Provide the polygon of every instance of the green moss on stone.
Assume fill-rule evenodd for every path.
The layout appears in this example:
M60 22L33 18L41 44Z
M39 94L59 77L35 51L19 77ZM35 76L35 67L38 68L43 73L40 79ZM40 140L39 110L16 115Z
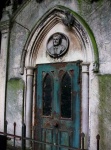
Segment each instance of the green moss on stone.
M13 101L16 101L17 96L19 92L19 91L23 91L24 89L24 84L22 80L18 79L14 78L16 79L11 79L8 81L7 92L8 95L7 98Z
M17 78L13 79L10 79L8 82L8 88L10 89L17 90L23 88L24 84L23 81Z
M99 121L99 133L101 137L100 144L100 149L103 150L109 149L110 146L111 148L111 141L110 143L111 136L110 132L111 118L111 75L103 75L99 76L99 99L100 97L99 106L99 117L98 115Z
M6 106L6 119L8 122L8 131L7 129L8 133L9 133L13 134L13 123L16 122L17 124L17 128L21 133L21 129L23 118L23 109L24 105L23 107L24 102L23 104L24 90L24 84L23 80L16 78L12 78L14 79L10 79L7 84L7 91ZM13 145L13 141L11 140L12 141L8 141L8 145L7 150L9 149L9 150L13 148L13 147L10 146ZM18 150L19 150L19 148L15 149ZM20 128L20 129L18 128L19 126Z
M12 121L14 122L17 118L17 116L21 116L22 119L23 109L23 100L24 94L23 96L24 90L24 82L20 79L18 79L14 78L16 79L11 79L8 81L7 88L7 95L6 110L6 118L8 118Z

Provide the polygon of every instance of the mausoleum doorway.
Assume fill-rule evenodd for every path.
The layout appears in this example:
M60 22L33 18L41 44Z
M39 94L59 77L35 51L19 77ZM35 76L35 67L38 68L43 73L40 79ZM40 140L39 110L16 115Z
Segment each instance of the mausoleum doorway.
M26 109L25 122L27 127L26 134L28 138L34 136L38 141L52 143L52 145L48 144L37 144L36 148L40 150L45 150L54 149L59 144L61 149L64 150L64 146L76 148L80 148L80 133L84 132L88 138L90 125L89 123L89 106L90 84L90 78L93 73L93 71L97 71L97 68L93 66L98 60L98 55L94 52L97 47L93 47L93 42L95 42L93 35L87 33L90 31L86 29L84 24L81 20L78 15L64 7L57 6L53 8L46 13L41 20L35 27L31 33L25 47L26 53L25 61L26 75L26 90ZM87 146L87 139L86 144Z

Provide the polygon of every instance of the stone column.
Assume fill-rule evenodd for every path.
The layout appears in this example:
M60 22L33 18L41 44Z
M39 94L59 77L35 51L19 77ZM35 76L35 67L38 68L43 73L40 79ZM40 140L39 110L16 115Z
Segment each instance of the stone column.
M0 25L1 38L0 41L1 39L0 43L1 41L0 50L0 131L4 132L4 121L6 118L5 119L6 113L5 106L6 100L6 96L7 80L7 71L8 51L9 40L10 34L10 20L9 16L7 12L9 12L8 8L7 11L5 9L2 15L2 20L1 18Z
M89 64L87 63L83 63L82 66L82 131L85 135L86 139L85 137L86 141L85 139L85 148L88 148L88 136L89 132L88 134L89 126Z
M27 68L27 73L26 78L27 76L26 81L26 113L25 117L26 129L26 137L27 137L31 138L32 136L32 114L33 100L33 83L34 73L34 69L32 68ZM32 146L29 144L32 142L27 141L27 147L28 147Z

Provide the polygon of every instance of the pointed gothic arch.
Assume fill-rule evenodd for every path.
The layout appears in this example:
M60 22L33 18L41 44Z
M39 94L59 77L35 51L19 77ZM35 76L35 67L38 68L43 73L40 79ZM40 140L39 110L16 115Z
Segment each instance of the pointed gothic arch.
M22 62L21 66L24 67L24 60L25 62L25 67L29 67L27 66L34 67L36 64L36 60L37 56L40 46L43 41L45 37L52 28L59 23L60 23L64 26L62 22L62 20L65 16L65 10L67 10L72 14L75 21L75 22L72 28L77 35L80 41L83 46L82 48L83 54L84 55L83 62L97 62L98 64L98 57L99 59L97 45L93 34L91 30L84 20L76 13L71 10L68 9L68 8L61 6L56 6L48 11L37 23L31 32L28 38L23 51L23 54L26 53L24 54L26 55L22 55Z
M67 55L66 59L62 60L63 61L59 60L61 62L66 61L64 62L71 61L75 61L80 60L83 62L82 67L82 107L82 130L88 137L89 125L89 107L88 105L90 89L89 91L88 89L90 85L89 80L89 64L90 66L90 70L96 69L95 70L96 72L98 68L93 68L93 63L97 63L98 64L99 59L97 45L93 34L88 26L85 22L79 15L65 7L61 6L57 6L46 12L46 13L37 23L29 36L25 45L22 57L21 72L22 75L23 73L24 67L26 68L27 72L27 79L26 90L27 88L26 95L26 114L27 136L31 138L31 133L30 129L32 124L32 110L31 105L33 97L33 80L34 68L35 68L37 64L58 62L58 60L56 61L48 56L47 57L46 48L46 39L52 34L58 32L53 28L56 27L59 23L59 27L61 27L61 29L65 28L65 32L64 30L60 31L66 33L69 39L70 40L74 38L78 44L80 48L79 55L72 55L74 51L71 51L71 47L69 47L69 52L65 55ZM64 25L62 19L66 17L65 14L65 10L68 10L72 15L74 19L74 23L71 29ZM68 35L68 32L70 32L70 35ZM72 36L74 33L74 37ZM42 44L42 49L41 47Z

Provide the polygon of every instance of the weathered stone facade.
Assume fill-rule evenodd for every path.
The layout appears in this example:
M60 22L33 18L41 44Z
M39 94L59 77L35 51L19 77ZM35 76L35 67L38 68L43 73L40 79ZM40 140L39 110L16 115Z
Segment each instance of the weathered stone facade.
M8 120L8 132L13 133L13 123L17 122L17 135L21 135L21 127L23 122L25 122L27 127L27 136L31 137L33 129L35 112L35 98L36 84L35 80L36 78L35 71L38 64L65 62L69 62L81 60L82 62L82 73L81 77L82 82L81 87L81 113L82 111L81 120L81 131L85 132L87 138L86 147L90 150L96 150L96 135L99 134L101 138L100 143L100 150L110 150L111 146L111 141L110 143L111 135L110 133L111 129L111 110L110 106L111 104L110 100L111 96L110 92L111 86L110 84L111 80L111 49L110 51L111 43L110 41L111 37L111 0L99 0L91 3L86 0L54 0L56 1L48 0L44 0L40 3L35 0L27 0L13 13L11 13L11 6L7 8L2 17L0 24L1 33L2 33L1 45L0 62L1 66L0 73L0 86L1 84L0 93L0 131L4 131L4 120ZM46 47L47 41L52 34L60 32L68 36L70 43L68 52L59 58L51 58L46 52ZM74 17L75 23L71 29L65 25L61 20L66 17L64 12L67 10ZM17 141L15 145L20 146L20 142ZM9 144L13 144L10 141Z

